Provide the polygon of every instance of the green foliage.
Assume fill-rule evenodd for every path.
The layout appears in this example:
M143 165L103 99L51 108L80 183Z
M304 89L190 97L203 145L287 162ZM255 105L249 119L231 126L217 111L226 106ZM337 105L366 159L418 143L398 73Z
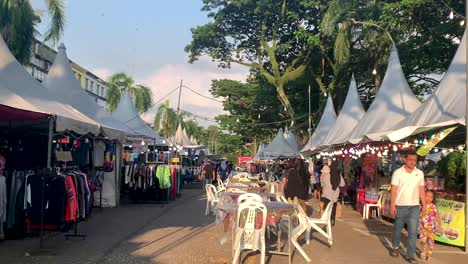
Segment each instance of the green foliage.
M175 135L179 122L176 111L172 108L171 108L169 104L169 100L167 100L159 106L155 116L154 123L154 129L166 138L168 138Z
M286 85L290 82L297 79L303 75L306 69L306 62L311 52L318 44L318 27L320 8L317 1L293 0L272 1L268 0L252 0L232 1L204 0L203 11L208 12L208 17L212 18L211 22L193 29L192 34L193 40L185 49L189 54L189 61L193 62L203 55L209 55L213 60L218 62L220 67L229 67L232 62L248 67L262 75L268 82L276 88L278 99L286 109L290 117L294 117L294 111L285 91Z
M122 72L114 74L108 78L107 83L108 90L107 91L108 98L107 103L109 111L112 112L116 109L121 99L121 96L124 91L128 89L138 112L141 113L148 111L152 107L153 103L153 96L150 88L142 85L134 85L134 81L133 78Z
M41 20L40 16L37 15L29 0L0 0L0 26L1 34L10 49L19 62L25 64L29 64L30 56L36 32L35 27ZM51 17L51 23L47 31L44 39L45 41L52 40L54 44L57 43L63 33L65 23L64 6L63 0L45 0L46 7Z
M456 16L453 20L448 19L448 14L452 10L457 14L464 14L464 2L456 0L445 1L425 0L383 1L375 0L334 0L324 5L328 8L321 23L322 41L324 48L333 45L333 56L329 56L331 49L323 49L325 56L334 57L327 62L336 67L346 64L348 73L342 73L349 77L349 71L354 72L357 78L360 92L364 105L369 106L372 101L384 75L389 56L390 46L390 36L396 44L405 75L416 95L421 96L430 92L437 86L438 80L433 77L445 72L457 47L455 39L460 39L463 33L463 28L459 24L463 17ZM337 96L343 97L347 88L346 83L331 82ZM333 72L334 78L341 78L339 72ZM370 73L375 68L379 74L374 76Z
M441 159L437 164L438 170L445 179L445 189L450 190L454 190L459 191L465 180L466 172L466 153L452 152L446 156Z

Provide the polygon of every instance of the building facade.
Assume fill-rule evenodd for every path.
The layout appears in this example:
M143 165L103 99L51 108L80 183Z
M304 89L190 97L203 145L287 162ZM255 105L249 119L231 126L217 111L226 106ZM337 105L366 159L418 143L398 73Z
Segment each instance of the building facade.
M26 70L35 78L39 81L42 82L47 75L50 68L54 62L57 51L56 51L38 40L35 41L31 55L30 64L25 66ZM72 69L77 80L79 80L81 87L100 105L105 107L107 104L107 89L105 81L83 67L71 61Z

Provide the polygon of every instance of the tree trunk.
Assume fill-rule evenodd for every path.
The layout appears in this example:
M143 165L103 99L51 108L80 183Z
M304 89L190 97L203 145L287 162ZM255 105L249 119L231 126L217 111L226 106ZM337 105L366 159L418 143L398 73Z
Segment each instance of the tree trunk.
M294 110L293 110L288 98L286 94L285 95L284 86L285 86L283 82L279 82L279 83L277 86L277 91L279 99L282 104L286 109L289 116L293 119L294 117Z

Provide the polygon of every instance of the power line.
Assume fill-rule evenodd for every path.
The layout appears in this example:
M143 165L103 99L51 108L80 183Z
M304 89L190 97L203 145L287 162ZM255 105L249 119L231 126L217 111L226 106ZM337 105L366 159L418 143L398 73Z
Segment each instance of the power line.
M180 88L181 87L178 87L176 88L167 94L162 98L157 101L150 106L150 108L156 105L161 102L161 101L165 99ZM130 119L124 122L124 124L129 122L139 117L140 116L138 113L137 115Z
M207 99L218 102L219 103L223 103L223 101L221 101L212 97L206 96L197 92L191 88L184 85L183 87L182 85L182 87L187 89L196 94Z

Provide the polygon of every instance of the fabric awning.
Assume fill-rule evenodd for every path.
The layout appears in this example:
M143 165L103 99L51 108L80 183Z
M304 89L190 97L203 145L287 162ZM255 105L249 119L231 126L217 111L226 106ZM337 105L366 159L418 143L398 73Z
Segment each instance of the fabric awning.
M365 110L361 102L357 87L356 81L353 73L351 80L347 96L343 106L336 120L335 124L324 141L322 146L327 146L346 143L348 138L354 129L365 114Z
M111 117L111 115L104 107L100 106L87 94L85 90L81 88L79 81L75 79L70 62L67 56L64 44L61 44L58 49L58 53L52 66L43 84L52 93L56 94L61 101L72 106L101 125L101 127L103 134L111 139L117 139L121 142L125 141L125 136L128 135L136 136L138 134L129 127L117 120Z
M326 138L330 132L336 122L336 118L337 118L333 103L331 96L328 96L326 105L323 113L321 117L320 121L315 130L312 136L307 143L302 149L301 152L304 153L312 152L314 150L323 143Z
M373 141L380 141L384 135L391 131L394 125L410 115L422 104L416 97L410 88L403 72L398 55L397 47L393 44L386 73L374 100L369 108L358 124L353 130L349 137L348 142L355 144L368 140Z
M81 134L85 134L90 133L95 135L99 135L99 124L69 105L61 103L55 94L51 93L29 74L19 62L14 58L3 39L0 36L0 104L14 108L28 111L56 116L56 122L55 131L62 131L69 130Z
M450 66L436 89L430 97L411 115L393 127L392 132L386 136L392 141L396 141L421 132L430 129L458 124L465 125L466 112L466 35L464 35Z

